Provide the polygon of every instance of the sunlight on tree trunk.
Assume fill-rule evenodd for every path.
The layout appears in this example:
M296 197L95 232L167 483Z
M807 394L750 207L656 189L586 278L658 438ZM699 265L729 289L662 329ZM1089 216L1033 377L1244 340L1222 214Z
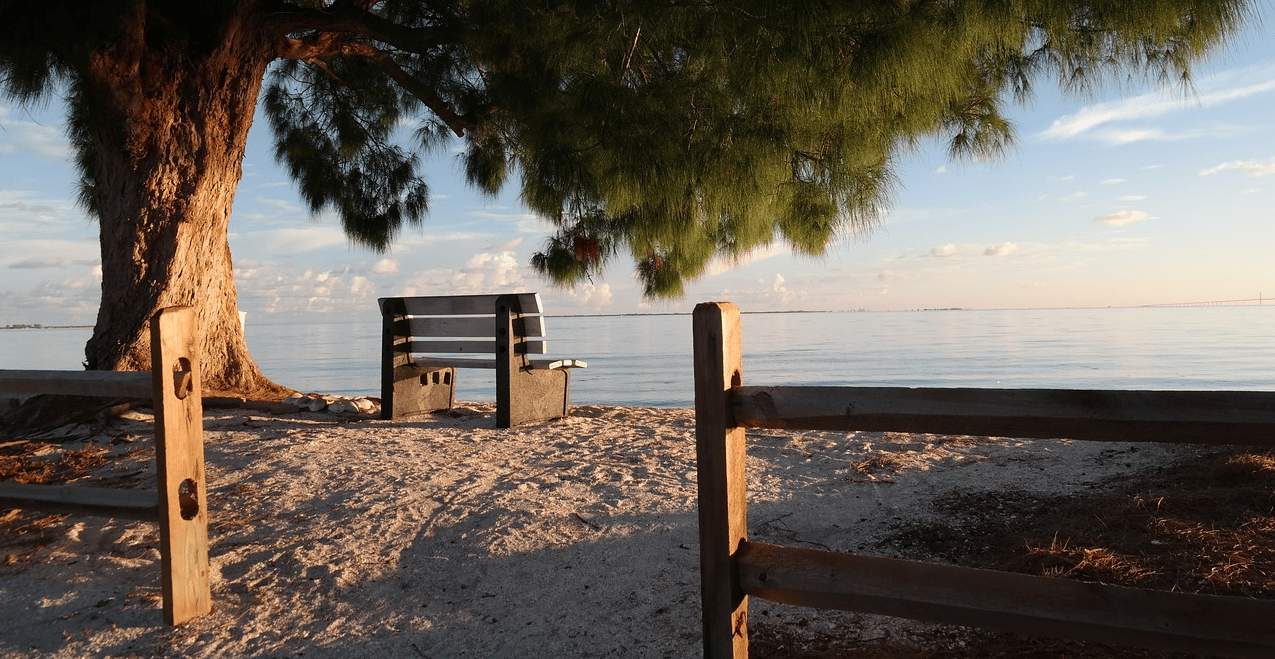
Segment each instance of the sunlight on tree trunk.
M285 390L263 376L249 355L240 322L228 238L229 218L260 86L268 61L267 50L246 21L232 19L228 35L204 53L192 48L155 49L144 47L140 9L114 47L98 51L84 85L89 140L96 155L94 197L101 221L102 299L94 332L85 349L88 369L141 370L151 368L147 320L158 308L187 304L198 308L205 389L274 397Z

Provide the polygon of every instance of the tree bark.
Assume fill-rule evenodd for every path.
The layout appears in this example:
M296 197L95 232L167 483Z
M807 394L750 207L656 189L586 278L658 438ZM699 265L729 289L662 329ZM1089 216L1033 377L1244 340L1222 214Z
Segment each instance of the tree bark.
M93 52L83 79L82 98L87 104L88 136L95 151L95 198L99 213L102 268L102 298L93 335L86 347L87 367L92 370L141 370L151 368L147 321L159 308L185 304L197 307L202 346L201 363L204 391L274 397L288 391L265 378L250 357L239 318L228 235L229 219L260 87L272 53L255 1L233 3L135 3L123 20L119 39Z

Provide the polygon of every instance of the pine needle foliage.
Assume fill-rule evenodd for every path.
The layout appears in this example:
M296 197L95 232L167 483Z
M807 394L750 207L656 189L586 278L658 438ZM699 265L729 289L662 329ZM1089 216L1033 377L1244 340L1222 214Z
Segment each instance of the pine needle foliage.
M597 274L608 259L565 249L582 236L606 236L619 251L627 250L649 297L675 296L716 257L734 259L779 240L800 254L819 255L838 234L869 231L890 202L898 159L922 140L947 139L954 157L994 158L1012 144L1014 132L1003 111L1009 99L1027 99L1034 81L1051 74L1064 89L1084 92L1102 80L1187 80L1190 63L1237 26L1245 11L1243 4L1166 2L870 1L855 2L587 3L542 6L540 19L530 20L493 3L483 52L502 55L479 63L491 94L509 112L498 128L520 172L524 202L559 226L532 265L561 284Z
M463 140L463 167L470 185L489 194L516 183L526 206L552 223L554 231L531 261L535 270L564 287L597 276L616 258L630 258L648 297L676 296L716 258L735 259L779 241L801 255L820 255L836 236L870 231L892 199L899 159L923 141L946 140L953 158L994 158L1014 142L1005 104L1026 99L1041 80L1082 94L1102 82L1148 81L1189 86L1191 65L1237 29L1253 12L1250 0L912 0L694 2L685 0L333 0L329 1L225 0L199 3L148 3L154 25L193 25L189 43L235 37L218 29L220 16L256 12L265 49L279 60L269 73L262 99L275 137L275 157L291 173L311 211L335 210L352 241L386 250L404 227L423 222L428 210L428 186L420 175L421 154L438 153ZM141 0L69 4L0 1L0 86L9 98L31 104L73 84L97 50L112 44L113 18ZM84 117L71 102L74 144L89 150ZM87 199L92 199L92 153L80 150Z

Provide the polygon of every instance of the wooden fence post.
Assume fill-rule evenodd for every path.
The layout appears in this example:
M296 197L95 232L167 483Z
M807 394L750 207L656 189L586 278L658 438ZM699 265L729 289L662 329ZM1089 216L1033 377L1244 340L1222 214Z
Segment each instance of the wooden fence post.
M740 587L735 556L747 534L745 463L745 431L734 423L729 392L732 387L742 385L742 365L739 309L731 303L703 303L696 306L693 315L694 373L696 416L696 441L704 652L708 659L746 659L748 655L747 622L747 598Z
M192 306L162 309L151 320L152 357L157 459L157 479L165 623L178 625L211 611L207 530L206 488L202 433L202 412L197 315ZM174 372L186 376L174 378Z

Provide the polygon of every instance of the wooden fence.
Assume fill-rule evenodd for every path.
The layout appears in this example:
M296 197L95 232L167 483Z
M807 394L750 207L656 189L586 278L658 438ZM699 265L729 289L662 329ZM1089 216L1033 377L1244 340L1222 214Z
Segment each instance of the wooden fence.
M1000 437L1275 445L1275 393L810 387L743 387L739 310L731 303L703 303L694 310L695 391L704 648L706 657L744 659L748 656L747 615L749 596L778 602L1155 649L1240 657L1275 657L1275 601L1142 590L1061 579L748 542L746 533L745 427L983 435Z
M0 507L158 521L160 528L164 623L175 626L211 611L207 530L206 493L202 432L202 407L198 360L197 319L193 307L164 308L151 320L152 372L59 371L0 370L0 391L112 397L154 398L157 486L156 490L129 490L73 486L0 483Z

